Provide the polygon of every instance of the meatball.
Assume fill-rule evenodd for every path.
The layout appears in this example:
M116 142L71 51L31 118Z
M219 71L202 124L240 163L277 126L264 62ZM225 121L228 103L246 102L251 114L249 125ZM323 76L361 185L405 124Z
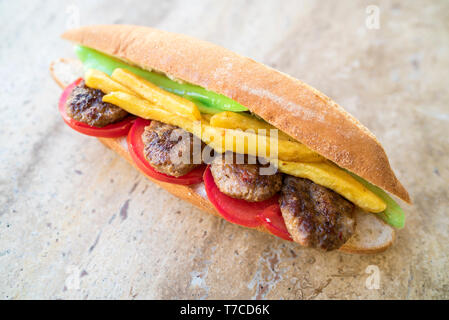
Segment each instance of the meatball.
M201 150L202 144L201 140L184 130L178 127L156 121L152 121L150 125L146 127L142 135L142 139L144 143L144 156L154 169L162 173L172 176L178 177L186 174L201 165ZM193 145L200 146L198 151ZM194 158L194 150L196 155Z
M218 157L213 160L210 168L215 182L221 192L233 198L241 199L252 202L256 202L266 200L270 198L280 191L282 184L282 178L281 174L277 172L270 175L265 175L261 174L260 170L263 166L259 163L253 164L248 164L247 158L249 157L245 156L245 164L236 164L234 160L233 163L226 163L224 157Z
M102 127L119 121L125 118L128 114L126 111L112 104L103 102L102 98L104 95L102 91L90 88L85 85L84 81L83 81L73 89L66 103L66 111L68 115L75 120L82 122L95 127Z
M291 176L287 176L284 181L279 201L282 214L289 232L293 239L297 242L305 246L321 248L327 251L337 249L343 245L351 236L354 232L355 226L355 221L353 217L354 205L333 191L322 186L316 184L309 180Z

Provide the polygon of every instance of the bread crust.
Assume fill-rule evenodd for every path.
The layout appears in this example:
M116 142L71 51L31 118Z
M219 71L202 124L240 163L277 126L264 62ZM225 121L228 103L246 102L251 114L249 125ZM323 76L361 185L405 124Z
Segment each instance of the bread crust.
M146 27L126 25L94 25L68 31L62 35L63 38L119 58L147 70L155 70L187 82L201 86L207 89L224 95L238 102L268 122L306 145L311 149L337 164L409 203L411 202L409 194L396 177L392 170L384 150L373 134L357 120L336 103L322 93L301 81L214 44L183 35L162 31Z
M392 245L395 238L395 230L373 214L372 213L358 212L356 218L357 225L355 235L338 250L342 252L356 254L372 254L384 251ZM120 138L98 138L104 145L111 149L124 158L134 167L143 174L151 181L176 196L191 203L200 209L221 218L221 216L208 199L204 189L204 184L199 184L191 186L176 185L159 181L145 175L135 164L128 151L125 137ZM50 68L50 73L57 84L62 88L64 88L80 76L80 62L77 60L61 58L51 63ZM271 234L264 226L259 226L253 229Z

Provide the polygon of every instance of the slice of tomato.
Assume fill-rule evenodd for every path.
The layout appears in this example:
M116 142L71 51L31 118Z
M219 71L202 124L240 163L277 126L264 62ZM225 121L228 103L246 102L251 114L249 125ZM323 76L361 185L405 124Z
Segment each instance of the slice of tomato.
M136 118L133 116L129 116L119 122L111 124L101 128L97 127L91 126L82 122L77 121L69 117L66 112L65 103L74 87L78 85L82 81L81 77L74 82L66 87L60 97L59 104L59 111L65 123L75 130L86 135L98 137L111 138L126 136L133 123Z
M283 218L282 215L279 204L277 203L265 209L262 213L257 216L262 222L263 224L272 234L289 241L293 241L288 231Z
M138 117L129 131L127 139L128 147L129 152L133 160L138 167L140 169L148 176L157 180L170 183L182 185L190 185L202 182L203 178L203 173L205 169L204 164L185 175L180 177L175 177L164 174L157 171L149 164L144 155L144 144L141 137L145 127L149 125L152 122Z
M281 213L278 201L280 198L276 195L267 200L259 202L250 202L243 200L230 197L220 191L214 180L209 165L204 173L204 180L206 193L208 198L220 214L227 220L233 223L248 227L255 227L263 225L274 235L286 240L293 241L287 229Z
M262 220L258 216L260 215L269 207L277 204L278 200L278 196L277 195L267 200L259 202L250 202L243 200L230 197L221 192L216 185L209 167L209 165L204 174L205 190L210 201L221 215L227 220L233 223L249 227L256 227L262 224Z

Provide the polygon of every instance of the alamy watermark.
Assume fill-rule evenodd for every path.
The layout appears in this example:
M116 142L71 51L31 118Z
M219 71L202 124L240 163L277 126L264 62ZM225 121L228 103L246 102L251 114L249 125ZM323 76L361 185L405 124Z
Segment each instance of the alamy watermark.
M366 14L365 25L367 29L374 30L380 29L380 10L379 6L375 5L370 5L366 7L365 12Z
M365 285L367 289L372 290L376 290L380 289L380 270L378 266L376 265L370 265L365 269L365 273L370 275L366 278L365 283Z
M73 4L72 4L68 6L67 5L65 12L67 16L66 25L66 29L75 29L80 27L80 11L79 7Z
M71 265L66 268L66 274L68 274L68 276L65 281L65 287L69 290L76 290L80 289L80 270L77 266L73 265Z

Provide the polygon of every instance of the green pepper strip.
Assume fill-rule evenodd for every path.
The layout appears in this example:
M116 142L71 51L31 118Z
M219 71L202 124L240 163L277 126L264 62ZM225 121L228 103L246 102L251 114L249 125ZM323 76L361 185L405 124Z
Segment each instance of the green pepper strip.
M75 50L78 57L83 63L86 69L97 69L111 75L114 69L119 68L123 68L129 70L135 74L153 83L162 89L186 98L198 104L201 112L206 113L216 113L224 111L229 111L238 112L247 111L248 109L237 102L223 95L212 92L198 86L186 83L179 83L168 78L161 74L144 70L130 65L124 62L101 53L93 49L82 46L76 46Z
M187 95L183 95L183 98L187 99L195 103L200 112L200 113L213 114L219 113L223 112L223 109L219 109L212 107L208 106L205 104L192 97Z
M391 198L387 193L378 187L373 185L360 177L350 172L349 172L353 177L361 183L367 188L381 198L387 204L387 208L382 212L376 214L388 224L396 228L400 229L404 227L405 223L405 216L404 212L400 206L398 205L396 201Z

